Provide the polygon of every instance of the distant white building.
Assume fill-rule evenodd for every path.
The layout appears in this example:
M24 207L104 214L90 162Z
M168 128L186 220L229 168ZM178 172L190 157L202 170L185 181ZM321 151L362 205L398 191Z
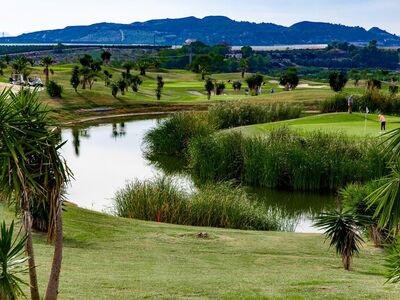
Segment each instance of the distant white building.
M226 59L233 58L239 60L241 60L243 57L242 53L228 53L230 54L226 54L225 57Z

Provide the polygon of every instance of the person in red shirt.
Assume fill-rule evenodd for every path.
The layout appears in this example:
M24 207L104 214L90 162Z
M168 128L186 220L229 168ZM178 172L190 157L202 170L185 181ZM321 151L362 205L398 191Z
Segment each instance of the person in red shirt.
M379 119L381 126L381 131L386 131L386 120L384 116L385 115L379 115Z

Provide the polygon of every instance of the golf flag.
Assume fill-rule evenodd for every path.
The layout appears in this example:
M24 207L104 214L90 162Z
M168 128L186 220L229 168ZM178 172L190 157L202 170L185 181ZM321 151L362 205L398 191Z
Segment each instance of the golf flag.
M366 114L369 114L369 110L367 106L366 109Z

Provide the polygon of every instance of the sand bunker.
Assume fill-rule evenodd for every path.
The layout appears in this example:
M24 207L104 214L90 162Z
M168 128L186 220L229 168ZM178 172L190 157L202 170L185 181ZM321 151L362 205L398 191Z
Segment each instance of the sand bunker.
M19 91L21 87L19 86L14 85L7 83L0 82L0 92L4 91L3 90L11 88L13 92L17 92Z

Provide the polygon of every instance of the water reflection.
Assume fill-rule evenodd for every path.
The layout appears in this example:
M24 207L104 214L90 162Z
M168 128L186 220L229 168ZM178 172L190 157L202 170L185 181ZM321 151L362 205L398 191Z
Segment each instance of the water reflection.
M76 127L72 128L72 141L74 149L76 156L79 156L80 150L80 141L81 137L86 138L90 138L89 129L87 128L83 128Z
M142 144L145 133L150 129L156 126L158 118L128 120L83 128L62 129L62 140L69 140L63 148L63 154L74 173L75 178L68 190L68 199L81 207L92 209L98 211L109 211L112 206L112 198L115 192L129 180L145 180L164 175L173 176L182 188L192 189L194 184L187 172L183 161L169 157L145 157ZM262 189L247 189L250 196L256 201L265 205L266 209L271 210L286 223L286 228L302 232L317 232L311 225L311 219L318 213L335 206L334 196L314 194L306 194L290 192L274 191Z
M299 232L317 232L312 223L313 218L323 211L326 211L333 208L338 204L335 196L330 194L306 193L291 191L281 191L266 189L246 188L247 192L254 200L263 205L268 209L275 210L286 223L288 227L293 227L294 231Z
M126 135L126 133L125 122L122 122L118 124L117 123L113 123L112 126L112 137L116 139L117 138L125 137Z

